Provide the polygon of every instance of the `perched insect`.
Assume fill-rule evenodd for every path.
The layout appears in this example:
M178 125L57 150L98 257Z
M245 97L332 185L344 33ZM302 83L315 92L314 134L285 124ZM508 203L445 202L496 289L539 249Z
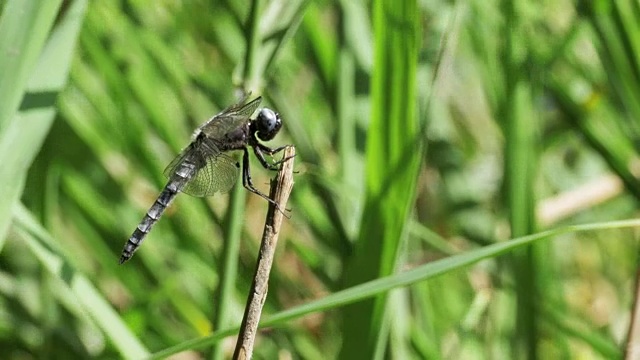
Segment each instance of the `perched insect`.
M255 188L251 179L248 147L252 148L254 153L264 168L278 170L280 164L288 159L283 159L274 163L268 163L264 154L273 155L285 149L288 145L272 149L259 142L272 140L280 130L282 123L279 114L268 108L260 109L256 118L251 121L251 116L257 109L261 101L261 96L246 103L248 94L238 103L229 107L208 120L195 131L192 143L179 154L165 169L164 174L169 180L164 188L124 246L120 259L120 265L130 259L162 214L179 192L198 197L210 196L218 192L228 192L236 182L240 167L239 163L227 154L238 149L244 151L242 165L242 180L245 188L272 203L280 210L277 204L270 198Z

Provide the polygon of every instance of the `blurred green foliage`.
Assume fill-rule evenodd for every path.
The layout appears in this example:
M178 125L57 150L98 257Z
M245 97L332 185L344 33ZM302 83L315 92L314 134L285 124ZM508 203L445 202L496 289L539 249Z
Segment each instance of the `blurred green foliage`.
M130 262L117 266L121 247L164 185L163 169L188 141L195 127L248 91L281 114L285 127L271 144L294 144L297 148L295 184L289 206L292 212L282 231L263 316L270 329L259 332L254 354L258 358L431 358L462 359L531 358L622 358L632 308L637 260L637 236L617 220L636 216L639 196L640 90L640 5L632 0L566 1L308 1L85 1L8 0L0 3L0 343L2 358L159 358L181 351L184 358L229 358L250 285L267 203L238 186L231 194L202 199L180 195ZM270 175L254 162L254 183L265 192ZM517 239L549 228L559 230ZM561 228L571 224L588 224L581 228Z

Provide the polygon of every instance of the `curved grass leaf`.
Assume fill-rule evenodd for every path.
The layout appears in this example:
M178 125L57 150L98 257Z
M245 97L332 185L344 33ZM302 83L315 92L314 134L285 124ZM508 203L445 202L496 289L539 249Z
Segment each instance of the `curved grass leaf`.
M0 225L0 249L2 246L11 218L10 214L22 193L27 170L38 151L49 129L54 113L52 109L54 98L49 93L45 93L39 83L43 79L33 78L29 89L42 92L25 97L24 106L29 107L16 116L19 105L27 90L27 83L40 56L40 67L45 66L45 57L40 53L47 37L61 1L14 0L7 3L4 8L0 20L0 105L0 163L4 164L0 168ZM60 69L59 75L66 79L66 70ZM70 50L67 46L59 49L59 54Z
M85 276L77 271L59 248L56 241L48 233L23 206L17 206L15 214L15 225L27 245L48 271L66 285L68 291L74 294L75 298L82 307L85 312L89 313L99 327L111 341L120 352L123 358L132 359L139 359L148 355L148 351L138 340L103 296Z
M461 270L468 266L483 260L492 259L525 247L540 241L571 233L601 230L640 227L640 219L618 221L569 226L546 231L494 244L458 255L432 262L402 273L381 278L357 285L303 305L275 314L264 319L260 324L261 328L278 326L312 313L329 310L368 299L400 287L413 285L449 273ZM185 350L200 348L217 342L225 337L237 333L239 327L235 327L218 331L206 337L191 340L153 354L149 359L161 359Z

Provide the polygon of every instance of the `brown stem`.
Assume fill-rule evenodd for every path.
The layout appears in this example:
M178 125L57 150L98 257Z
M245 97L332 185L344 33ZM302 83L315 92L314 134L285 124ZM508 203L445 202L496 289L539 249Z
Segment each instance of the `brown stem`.
M265 223L260 249L253 281L249 294L233 358L243 360L251 358L255 339L262 310L267 295L269 275L272 265L280 229L284 215L282 211L278 211L274 205L270 204ZM289 158L282 166L276 177L271 182L270 198L274 200L280 209L285 209L293 184L293 171L295 148L291 146L284 150L283 158Z

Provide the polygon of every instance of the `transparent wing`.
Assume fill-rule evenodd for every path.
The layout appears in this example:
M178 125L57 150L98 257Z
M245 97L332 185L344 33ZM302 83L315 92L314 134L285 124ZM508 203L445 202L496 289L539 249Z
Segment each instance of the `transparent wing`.
M229 132L234 130L248 121L249 121L251 115L256 111L260 104L262 99L259 97L245 104L243 104L248 94L240 102L229 107L213 117L199 128L208 137L212 139L219 139Z
M248 93L237 103L228 107L219 114L219 116L224 115L237 116L248 117L252 115L258 107L261 102L261 97L257 97L257 98L245 104L244 104L250 93Z
M224 193L229 191L236 182L239 171L239 164L237 161L225 154L220 153L216 156L206 158L204 166L197 171L195 175L186 185L181 191L192 196L200 197L211 196L216 193Z
M227 133L236 129L246 123L258 107L261 101L261 96L245 104L244 103L250 94L249 93L238 103L229 107L213 117L199 128L209 140L205 142L192 143L177 156L166 168L163 173L167 178L171 179L177 171L181 169L181 165L186 162L195 166L196 172L187 182L181 191L190 195L198 197L210 196L218 192L228 192L236 182L239 166L238 162L226 154L222 154L215 144L215 140L223 138Z
M239 166L238 162L226 154L220 153L214 153L210 151L203 151L202 147L196 147L192 144L173 160L162 173L169 179L180 169L180 165L185 161L196 165L196 172L192 178L188 180L184 188L179 191L193 196L200 197L211 196L218 192L227 192L232 188L236 181L239 170Z
M204 154L201 154L202 151L196 147L194 143L191 143L188 147L183 150L180 154L173 159L163 172L163 175L168 178L170 178L179 170L180 166L184 161L189 161L197 166L195 167L202 166L204 162L203 160L205 156ZM200 160L200 164L198 163Z

